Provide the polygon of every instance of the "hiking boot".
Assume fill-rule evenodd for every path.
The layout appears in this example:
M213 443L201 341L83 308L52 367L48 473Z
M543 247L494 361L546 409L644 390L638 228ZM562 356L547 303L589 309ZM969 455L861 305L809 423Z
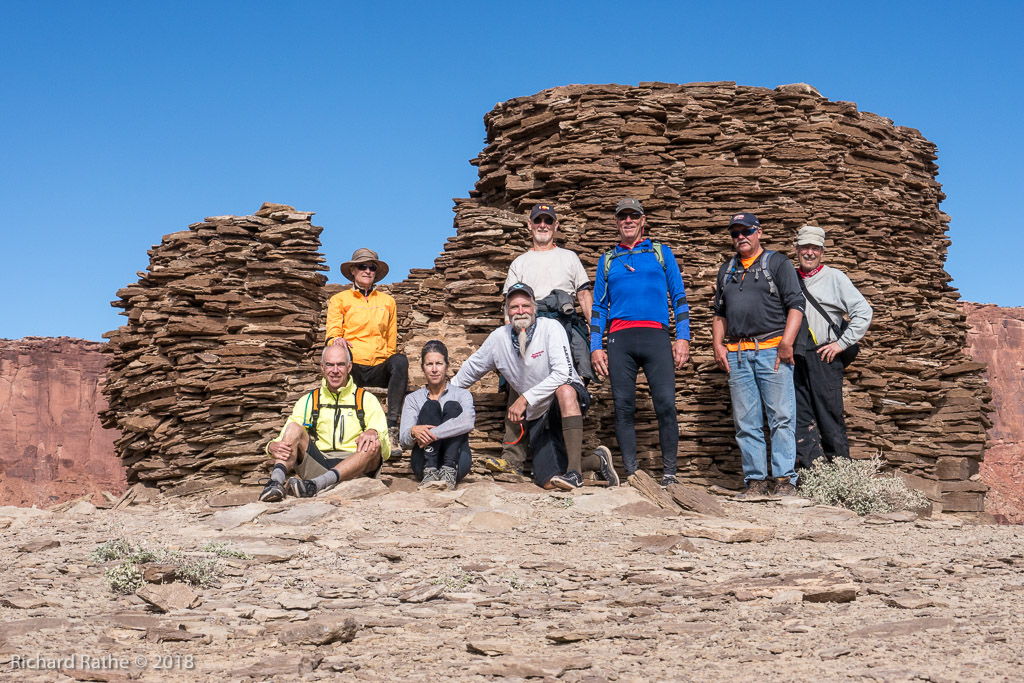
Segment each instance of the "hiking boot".
M764 480L750 480L747 484L746 490L733 499L742 502L762 502L772 500L771 494L768 481Z
M580 474L574 470L570 470L564 474L554 475L549 481L554 487L563 490L571 491L582 486L582 478Z
M485 468L494 473L505 474L514 474L522 476L522 472L518 470L513 466L504 458L488 457L483 460L483 464Z
M457 483L457 471L455 467L443 466L440 469L440 481L447 485L448 489L452 491L456 489Z
M424 475L418 488L422 489L425 488L444 487L445 483L441 477L441 473L439 469L434 467L428 467L424 469Z
M388 437L391 449L391 456L402 456L403 450L400 441L400 432L397 426L388 427Z
M798 497L798 494L796 486L792 484L788 477L776 479L774 493L775 496L784 497Z
M310 498L316 496L317 492L316 484L313 481L300 479L296 477L290 477L286 484L286 488L289 495L300 498Z
M286 496L285 490L282 484L272 479L266 481L264 488L258 497L258 501L263 502L278 502L284 500Z
M660 484L661 488L666 488L670 485L679 483L675 475L669 475L667 474L663 476Z
M594 451L593 455L597 456L601 460L601 465L599 474L602 479L608 482L610 487L616 487L620 485L620 479L613 465L610 449L603 445L601 445Z

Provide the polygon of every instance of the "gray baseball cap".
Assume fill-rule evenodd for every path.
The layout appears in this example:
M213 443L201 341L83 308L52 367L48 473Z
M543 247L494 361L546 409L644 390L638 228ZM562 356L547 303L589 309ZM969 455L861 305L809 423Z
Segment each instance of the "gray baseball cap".
M632 211L644 215L644 211L642 205L638 200L630 198L626 198L619 201L616 206L615 213L616 216L621 213L627 211Z
M796 246L807 245L815 245L825 247L825 233L823 229L819 227L811 225L804 225L798 232L796 242Z

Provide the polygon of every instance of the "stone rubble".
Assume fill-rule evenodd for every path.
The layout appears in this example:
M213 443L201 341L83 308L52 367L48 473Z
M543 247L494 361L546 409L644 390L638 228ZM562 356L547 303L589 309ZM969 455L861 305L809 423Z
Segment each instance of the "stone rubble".
M209 504L240 489L219 489L187 498L165 498L97 512L89 517L21 508L0 508L0 521L8 521L0 545L0 673L21 680L322 680L479 680L538 678L569 681L699 680L962 681L1017 680L1024 665L1024 623L1018 609L1024 585L1021 527L967 525L953 518L896 520L882 527L814 505L746 504L720 498L723 515L632 516L623 511L624 501L643 499L636 489L588 487L563 495L471 477L454 492L409 494L393 478L380 496L353 499L336 490L309 500L290 500L226 528L219 515L254 503L255 491L229 508ZM89 557L99 544L121 536L189 553L213 542L255 555L256 559L223 558L224 573L214 585L148 584L132 596L110 592L101 565ZM326 504L339 514L287 531L273 520L275 509L316 518ZM28 657L63 659L75 653L77 666L63 671L14 669ZM514 526L451 530L465 515L511 517ZM84 666L82 656L127 662L123 669ZM391 501L415 495L434 501L414 511ZM719 534L728 529L764 530L743 539Z

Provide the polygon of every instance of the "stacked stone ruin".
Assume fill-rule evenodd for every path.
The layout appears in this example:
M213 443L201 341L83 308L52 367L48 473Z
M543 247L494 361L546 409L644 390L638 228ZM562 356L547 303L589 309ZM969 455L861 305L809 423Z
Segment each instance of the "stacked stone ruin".
M820 224L828 233L827 263L844 269L875 307L875 320L844 388L852 451L858 459L878 454L946 511L981 511L986 487L976 477L985 446L987 388L980 364L963 355L967 326L945 270L948 216L941 212L935 147L918 132L844 102L830 102L805 84L758 89L725 83L564 86L499 104L485 118L487 146L475 161L480 177L468 199L455 200L455 231L431 269L415 269L392 289L399 306L400 345L410 357L415 386L419 348L431 337L448 342L455 369L502 320L500 288L511 260L530 245L524 216L534 202L552 202L560 214L563 245L577 252L593 277L598 256L616 242L611 209L626 195L644 202L651 236L674 249L687 286L691 310L692 360L677 376L680 477L696 483L740 487L741 471L724 374L715 368L711 346L711 304L716 271L732 247L725 229L730 214L751 210L762 219L765 246L791 255L794 235L803 223ZM255 216L213 218L163 239L139 283L118 292L129 323L110 335L111 367L105 423L123 430L117 447L133 478L186 492L220 477L250 483L262 465L260 449L278 430L292 403L316 378L311 359L322 341L326 295L317 228L292 208L269 204ZM504 402L493 377L474 388L478 417L471 444L477 457L500 453ZM641 466L657 474L660 464L654 411L642 381L636 420ZM587 423L588 445L615 444L609 387L598 383ZM394 460L383 471L408 474L408 461Z
M510 261L530 245L524 215L536 201L556 204L565 246L577 252L593 277L598 256L617 242L611 213L617 200L629 196L644 202L652 238L669 245L678 258L691 304L692 362L677 375L681 477L701 484L740 485L741 471L724 374L715 368L711 346L711 304L716 271L732 248L725 228L732 213L751 210L761 218L765 246L792 255L796 230L806 223L821 225L829 236L826 262L845 270L874 306L875 318L856 363L847 370L846 407L853 454L860 459L877 454L948 511L982 511L985 487L976 476L984 452L988 391L980 365L963 355L967 327L945 269L948 217L941 210L935 146L918 132L844 102L829 102L809 86L798 84L769 89L722 83L567 86L500 103L485 118L487 146L474 161L480 176L469 199L456 200L455 235L430 270L414 270L407 281L394 286L408 352L432 336L459 340L472 349L500 322L500 287ZM491 385L477 392L480 436L473 444L481 455L500 451L502 399ZM644 390L636 414L641 467L659 473L656 419ZM587 419L591 446L599 440L614 447L612 399L606 385L597 387L595 405Z
M266 458L259 450L277 432L297 396L318 378L312 355L317 352L319 320L324 307L325 261L319 252L321 228L310 224L312 214L281 205L266 204L252 217L217 216L168 235L150 251L150 265L136 283L118 291L114 306L124 309L129 322L108 335L107 351L112 355L104 391L110 407L101 414L105 427L116 427L122 434L114 446L128 468L128 480L149 482L176 493L188 493L224 481L252 483Z

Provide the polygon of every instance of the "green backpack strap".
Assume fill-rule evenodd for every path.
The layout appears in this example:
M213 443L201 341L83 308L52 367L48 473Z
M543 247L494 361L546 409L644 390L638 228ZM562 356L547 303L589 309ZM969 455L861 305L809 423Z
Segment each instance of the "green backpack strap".
M653 252L659 264L663 270L667 272L662 243L652 241L652 249L643 249L635 253L644 253ZM604 263L604 276L606 281L610 270L611 264L613 260L631 252L632 250L626 252L616 253L614 247L604 253L605 260Z

